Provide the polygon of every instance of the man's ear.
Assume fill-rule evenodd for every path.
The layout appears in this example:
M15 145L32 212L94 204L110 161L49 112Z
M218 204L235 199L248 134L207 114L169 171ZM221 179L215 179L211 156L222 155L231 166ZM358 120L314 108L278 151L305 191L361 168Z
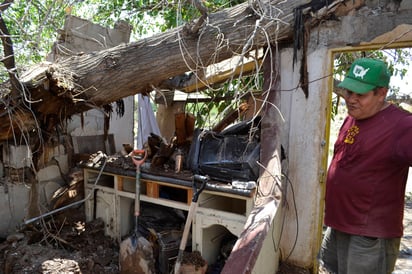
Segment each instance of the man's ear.
M378 87L378 92L379 96L382 96L384 100L386 97L388 92L388 88L386 87L380 87L379 89Z

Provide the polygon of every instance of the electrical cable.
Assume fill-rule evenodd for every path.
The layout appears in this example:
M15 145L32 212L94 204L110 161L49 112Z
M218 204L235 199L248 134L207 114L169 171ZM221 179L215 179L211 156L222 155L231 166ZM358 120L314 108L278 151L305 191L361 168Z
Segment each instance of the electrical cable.
M299 227L298 214L296 204L295 194L293 186L290 179L289 178L286 174L282 173L282 174L286 179L286 180L290 186L291 187L293 204L295 213L296 221L296 233L294 242L291 249L289 253L285 258L284 261L287 261L293 252L296 246L298 238L299 232ZM284 224L283 222L281 232L282 234ZM280 235L279 240L280 242L281 237Z

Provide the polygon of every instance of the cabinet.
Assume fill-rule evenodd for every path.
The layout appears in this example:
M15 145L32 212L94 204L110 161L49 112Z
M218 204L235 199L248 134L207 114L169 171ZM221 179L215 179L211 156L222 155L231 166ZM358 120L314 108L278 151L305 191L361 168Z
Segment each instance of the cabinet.
M209 264L213 264L220 252L220 245L225 236L229 233L237 237L242 231L248 215L253 206L254 190L232 189L231 185L215 182L209 182L206 188L199 197L197 210L192 225L192 249L199 251ZM96 184L96 180L99 174L99 170L92 168L84 168L85 193L91 197L86 201L86 220L89 221L98 217L102 218L106 224L105 233L120 242L122 238L128 234L133 226L133 222L131 209L134 203L135 195L135 181L134 172L127 174L118 174L104 170ZM167 177L157 176L142 172L140 182L141 193L140 197L141 201L187 211L191 202L193 192L191 181L175 179L171 183ZM171 190L175 195L166 197L162 194L163 190Z

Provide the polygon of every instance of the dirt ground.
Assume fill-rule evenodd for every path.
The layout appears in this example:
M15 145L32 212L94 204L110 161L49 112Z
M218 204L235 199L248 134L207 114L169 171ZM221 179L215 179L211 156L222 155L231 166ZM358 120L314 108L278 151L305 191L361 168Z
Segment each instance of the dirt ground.
M401 241L400 253L397 262L395 269L394 274L412 274L412 194L408 198L405 210L404 217L404 235Z
M26 227L22 232L11 235L4 242L0 244L0 273L10 274L11 273L45 273L49 274L54 273L118 273L118 246L111 238L104 236L104 223L98 219L88 223L84 222L85 218L83 206L78 208L68 209L59 215L42 223Z
M104 236L104 224L98 219L85 224L84 208L82 207L68 209L48 220L39 224L28 226L23 231L11 235L0 244L0 273L12 274L28 273L32 274L79 273L92 274L119 273L118 261L119 255L119 246L111 238ZM394 274L412 274L412 198L407 201L404 220L405 228L405 233L401 243L401 250ZM311 273L307 270L299 269L283 264L277 274L302 274ZM320 270L320 274L326 273Z

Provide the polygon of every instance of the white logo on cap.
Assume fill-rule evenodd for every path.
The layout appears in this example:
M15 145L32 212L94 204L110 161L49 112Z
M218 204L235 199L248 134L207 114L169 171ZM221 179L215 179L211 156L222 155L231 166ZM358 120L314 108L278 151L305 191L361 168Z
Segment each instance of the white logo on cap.
M365 69L364 67L357 65L355 65L353 69L353 73L355 77L359 77L363 79L363 78L369 70L369 68Z

